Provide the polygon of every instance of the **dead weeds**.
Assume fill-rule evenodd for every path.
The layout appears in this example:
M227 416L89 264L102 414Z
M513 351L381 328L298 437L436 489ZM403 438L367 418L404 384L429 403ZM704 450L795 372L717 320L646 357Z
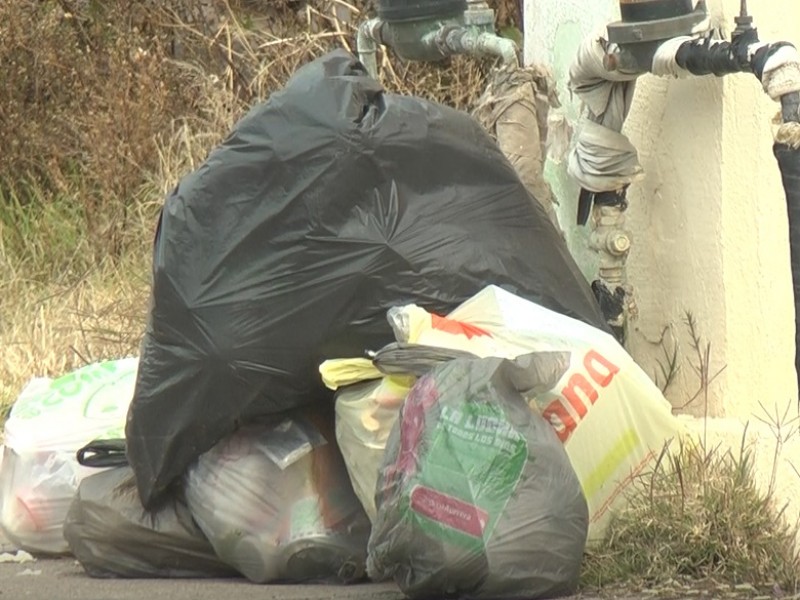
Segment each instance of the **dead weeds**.
M753 474L751 450L743 446L738 453L719 448L704 449L701 444L685 442L677 448L665 451L659 464L650 474L637 480L629 495L629 508L617 516L610 526L608 537L602 547L587 556L583 577L584 587L593 588L630 582L652 589L689 581L731 586L748 586L762 590L776 588L790 594L797 592L800 573L800 563L795 555L796 529L787 522L773 497L757 488Z
M9 295L0 314L0 341L3 359L0 363L0 422L4 420L12 403L26 382L33 376L59 376L96 361L138 355L139 345L146 321L146 312L149 294L148 263L143 259L128 258L125 263L97 269L71 282L40 284L30 282L13 284L7 287Z
M0 136L5 141L0 164L0 286L5 291L0 317L0 411L16 397L26 380L33 376L57 376L91 361L136 353L144 328L149 290L148 263L156 217L163 198L186 173L194 169L248 108L281 87L302 64L339 46L353 50L360 13L372 10L370 2L337 0L286 1L270 3L236 0L207 3L214 14L186 13L192 2L62 0L58 2L0 3ZM381 78L388 91L416 95L468 110L483 91L491 63L458 57L439 64L406 64L389 54L381 55ZM512 25L514 0L498 0L502 26Z
M763 420L775 437L772 477L766 489L758 486L754 470L754 447L748 443L747 428L743 432L739 449L709 445L707 436L709 389L716 376L710 371L712 344L703 340L698 322L687 312L684 321L689 333L695 362L691 366L698 380L698 390L684 406L699 400L704 404L703 433L697 441L688 436L664 448L652 470L636 478L627 492L628 507L613 517L604 542L587 554L581 583L586 590L637 588L657 597L783 597L800 592L800 555L797 547L798 521L790 517L775 496L776 470L784 444L797 434L798 418L790 418L790 403L785 411L765 412Z

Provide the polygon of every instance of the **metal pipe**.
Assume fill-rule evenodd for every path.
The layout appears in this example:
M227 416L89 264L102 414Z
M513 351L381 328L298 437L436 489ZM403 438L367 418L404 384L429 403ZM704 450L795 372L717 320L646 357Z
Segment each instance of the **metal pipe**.
M471 27L445 27L426 37L422 42L436 47L443 56L448 56L456 54L465 54L475 56L495 56L500 58L504 64L509 65L519 66L517 44L512 40Z
M518 53L517 45L513 40L501 37L495 34L484 32L479 33L475 30L468 30L467 34L463 35L461 42L467 54L473 53L480 55L498 56L505 65L519 66Z
M605 43L595 37L584 43L571 73L571 88L587 101L587 118L608 130L609 146L614 135L620 133L632 96L626 89L647 70L659 76L676 77L712 74L719 76L741 72L754 73L762 83L765 92L773 99L781 102L783 122L800 122L800 56L792 45L785 42L769 43L759 41L757 31L747 17L737 20L737 34L729 41L700 37L694 34L676 37L657 44L650 64L639 64L639 58L625 45ZM629 311L633 305L628 302L629 286L624 285L626 252L618 252L604 241L622 239L625 233L619 223L605 215L607 220L601 225L596 217L590 224L592 229L590 245L600 256L598 282L603 283L617 300L627 302L626 311L631 318L636 314ZM597 197L579 177L587 178L592 173L579 168L585 160L589 165L597 157L591 154L594 150L582 150L580 136L576 148L576 174L571 172L582 184L581 199ZM800 315L800 210L798 208L792 238L793 265L797 263L795 278L797 311ZM584 207L585 219L591 214L597 217L605 207L595 203L594 210L590 204ZM618 310L606 316L612 326L618 325ZM602 86L606 88L604 95L595 91ZM800 345L800 316L797 335ZM617 185L606 193L618 191ZM579 136L589 135L585 129ZM794 125L795 131L800 130L800 125ZM620 298L619 289L625 292ZM623 213L624 206L616 212ZM588 152L588 157L579 153Z
M359 60L364 66L369 76L378 79L377 57L376 57L378 45L383 43L382 38L382 30L384 23L381 19L373 18L361 23L357 30L356 45Z

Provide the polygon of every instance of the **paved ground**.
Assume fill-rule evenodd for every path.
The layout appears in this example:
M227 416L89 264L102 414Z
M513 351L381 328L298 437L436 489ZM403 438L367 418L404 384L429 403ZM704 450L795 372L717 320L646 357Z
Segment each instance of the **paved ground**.
M109 580L88 578L74 559L43 559L22 564L0 564L0 600L224 600L324 600L329 598L333 600L401 600L404 596L392 585L363 585L342 587L320 586L267 586L255 585L243 580Z
M90 579L73 558L43 559L21 564L0 562L0 600L238 600L402 600L403 596L393 585L369 584L342 587L297 585L291 586L255 585L241 579L211 580L144 580ZM719 600L800 600L800 595L772 594L760 593L751 588L733 589L727 586L711 586L698 584L670 586L657 590L634 591L630 589L605 590L601 598L591 593L561 600Z

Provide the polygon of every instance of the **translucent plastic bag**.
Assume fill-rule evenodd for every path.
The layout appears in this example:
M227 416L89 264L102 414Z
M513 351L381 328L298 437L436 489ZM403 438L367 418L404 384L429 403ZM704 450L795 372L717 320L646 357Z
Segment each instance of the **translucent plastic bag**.
M373 579L393 578L410 598L544 598L570 594L576 589L588 528L588 511L581 487L563 447L552 428L527 405L522 393L553 384L539 380L541 362L559 364L563 373L568 363L564 354L524 356L514 363L502 359L458 360L446 363L419 379L410 392L388 441L376 493L377 515L369 542L368 571Z
M99 471L82 481L68 511L64 526L64 535L72 552L90 576L105 578L195 578L233 576L236 572L217 558L211 545L194 522L179 490L173 491L173 495L155 511L145 511L140 503L130 466Z
M13 406L4 428L6 449L0 472L0 528L15 546L33 553L64 554L69 550L62 531L66 513L81 480L96 471L78 465L75 452L94 439L123 437L127 409L133 394L138 363L136 357L92 364L56 379L34 379L23 390Z
M336 386L342 382L352 383L338 390L335 397L336 415L336 435L354 489L371 522L375 520L376 511L374 498L379 469L388 437L408 392L416 380L416 376L423 374L442 362L461 357L475 357L466 352L407 344L390 344L374 354L372 361L367 365L358 360L327 361L320 370L328 384ZM359 373L363 376L383 376L378 379L355 384L353 378Z
M0 527L0 554L7 552L10 552L16 549L14 546L4 533L2 527ZM6 452L5 447L0 443L0 475L2 472L2 466L4 455ZM0 486L0 491L2 488ZM2 494L1 490L0 494Z
M336 411L336 434L355 493L371 522L375 520L376 510L374 498L379 468L382 461L389 434L399 414L399 410L416 378L410 377L392 377L360 383L343 388L337 392L335 401Z
M589 542L602 540L613 512L625 505L625 490L635 476L647 468L671 439L681 435L683 431L668 402L650 378L612 336L584 323L547 309L494 286L489 286L443 318L413 305L391 309L389 315L398 340L467 351L482 357L492 356L510 358L535 351L566 351L571 355L569 367L553 387L531 398L530 406L550 423L564 445L584 490L590 511Z
M186 476L186 492L188 504L195 519L210 541L219 557L252 581L262 583L281 581L322 581L334 583L348 583L364 578L369 522L353 492L341 455L333 442L333 432L320 427L322 420L292 416L275 425L257 425L244 427L201 456Z
M0 477L0 521L4 533L15 546L28 552L46 554L65 554L68 550L62 531L65 516L83 473L71 454L66 452L26 452L21 455L7 448Z

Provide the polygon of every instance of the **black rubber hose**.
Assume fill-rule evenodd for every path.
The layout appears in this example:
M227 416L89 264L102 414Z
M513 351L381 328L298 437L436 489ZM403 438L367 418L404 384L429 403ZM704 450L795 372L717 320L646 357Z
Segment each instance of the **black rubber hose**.
M785 144L775 143L773 149L779 166L786 195L787 202L790 242L791 269L793 284L795 309L796 313L795 326L796 351L795 364L798 371L798 382L800 386L800 149L795 149Z
M759 41L757 31L753 29L739 35L731 42L712 43L711 37L686 42L680 46L676 54L676 61L679 66L697 76L709 75L722 76L729 74L752 71L748 53L749 47Z
M779 167L786 196L789 231L791 270L793 286L795 311L795 363L799 388L800 386L800 149L796 149L786 144L775 143L773 148ZM785 46L794 47L786 42L778 42L758 50L752 58L751 63L753 73L762 81L767 60L776 52ZM781 115L783 123L800 122L800 93L793 92L781 96Z

